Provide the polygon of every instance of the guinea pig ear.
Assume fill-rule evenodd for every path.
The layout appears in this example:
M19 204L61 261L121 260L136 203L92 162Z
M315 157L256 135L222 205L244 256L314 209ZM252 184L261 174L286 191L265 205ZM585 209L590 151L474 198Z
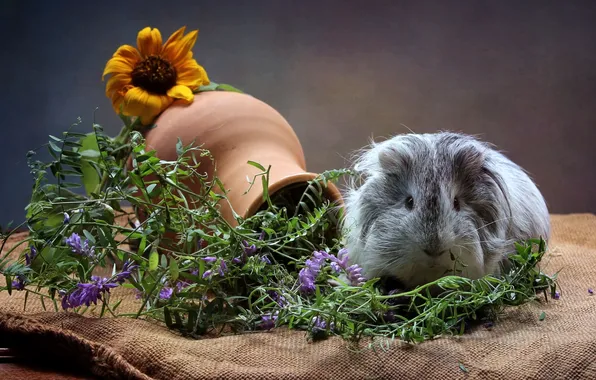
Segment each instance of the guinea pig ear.
M387 145L381 149L378 153L378 162L381 170L392 173L397 173L406 172L409 170L411 163L410 157L401 150L395 145Z
M469 176L473 176L482 172L485 164L485 154L475 146L465 146L457 150L453 158L453 169L456 177L463 180Z

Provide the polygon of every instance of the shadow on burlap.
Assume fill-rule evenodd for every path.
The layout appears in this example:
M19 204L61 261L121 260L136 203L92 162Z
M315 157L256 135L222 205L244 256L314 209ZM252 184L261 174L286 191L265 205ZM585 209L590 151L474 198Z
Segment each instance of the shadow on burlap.
M93 313L84 316L54 311L50 304L44 313L39 302L29 298L26 312L23 312L23 292L15 292L11 298L6 292L0 294L0 341L16 345L30 355L36 354L76 364L103 378L156 379L325 379L466 379L596 379L596 297L588 294L588 287L596 288L596 215L553 215L553 238L542 265L549 274L561 269L560 280L562 294L560 300L543 301L507 310L502 320L489 330L481 327L461 337L438 339L414 346L395 344L387 351L352 351L339 337L316 343L307 342L305 332L280 330L197 340L180 337L155 323L124 318L97 318ZM121 308L135 310L139 305L132 294L122 294L124 298ZM540 322L539 317L544 310L546 318Z

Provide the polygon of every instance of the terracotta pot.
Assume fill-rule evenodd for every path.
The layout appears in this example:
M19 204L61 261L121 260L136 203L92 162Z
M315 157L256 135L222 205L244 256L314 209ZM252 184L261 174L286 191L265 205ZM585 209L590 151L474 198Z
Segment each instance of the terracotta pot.
M163 112L155 122L156 127L145 132L145 136L147 148L156 150L157 156L165 160L177 160L176 144L179 137L185 145L192 143L210 151L214 162L208 159L203 159L200 164L210 180L213 176L215 167L219 178L228 192L228 198L235 212L243 217L253 216L263 204L263 188L259 177L248 194L244 194L249 187L247 177L251 179L261 171L246 162L251 161L257 162L266 168L271 165L268 190L271 196L294 185L305 185L307 181L314 179L317 175L306 170L305 159L301 145L291 126L276 110L263 102L249 95L231 92L213 91L197 94L191 105L173 105ZM330 183L324 197L341 205L341 197L336 187ZM227 202L221 202L221 210L224 217L233 225L237 223ZM191 188L200 184L188 183Z

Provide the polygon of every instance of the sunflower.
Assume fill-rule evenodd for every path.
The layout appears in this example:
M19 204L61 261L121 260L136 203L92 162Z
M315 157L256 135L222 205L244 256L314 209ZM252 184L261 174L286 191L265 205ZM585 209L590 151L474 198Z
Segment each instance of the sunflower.
M198 34L196 30L184 35L185 27L181 28L172 34L163 46L160 31L155 28L146 27L138 33L137 42L137 48L129 45L120 46L113 56L107 63L103 73L102 80L108 75L112 75L106 84L106 96L110 98L115 111L128 116L137 116L144 125L151 124L156 117L176 100L190 104L194 98L194 92L200 85L209 85L209 80L206 72L193 57L192 49L196 41Z

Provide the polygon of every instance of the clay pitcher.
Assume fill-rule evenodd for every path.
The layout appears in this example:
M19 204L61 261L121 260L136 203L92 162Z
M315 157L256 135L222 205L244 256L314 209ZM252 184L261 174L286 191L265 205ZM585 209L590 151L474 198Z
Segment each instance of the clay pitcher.
M186 105L173 105L164 111L155 122L156 126L144 133L147 150L155 150L158 157L164 160L177 160L176 144L179 137L184 145L190 144L210 151L214 161L208 158L202 159L201 165L209 180L212 179L216 168L218 177L228 192L228 201L238 215L244 218L254 215L263 205L263 191L261 179L257 178L250 190L245 194L250 185L247 178L251 180L262 171L248 164L248 160L256 162L267 168L271 164L268 190L271 197L283 190L295 186L305 185L309 181L317 177L315 173L308 172L302 147L293 129L277 111L265 103L247 94L223 91L210 91L196 94L193 103ZM329 182L323 196L337 204L341 204L341 197L336 187ZM220 202L222 215L233 226L238 224L227 202ZM200 186L200 182L186 184L197 193L193 186Z

